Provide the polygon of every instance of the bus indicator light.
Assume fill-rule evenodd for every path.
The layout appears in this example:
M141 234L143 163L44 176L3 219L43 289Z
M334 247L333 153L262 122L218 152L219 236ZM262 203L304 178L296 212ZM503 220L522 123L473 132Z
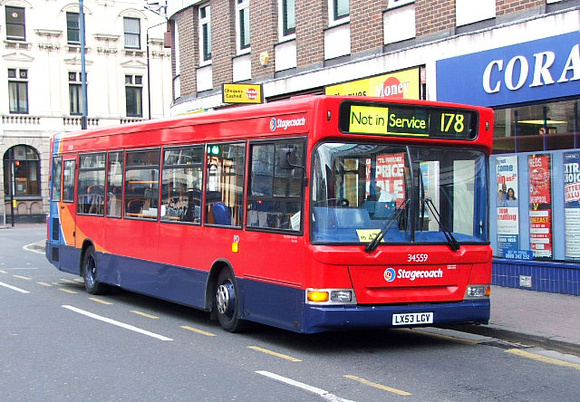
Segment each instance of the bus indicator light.
M309 290L307 293L307 297L308 301L313 302L318 302L316 303L322 302L326 302L329 300L329 296L328 292L324 291Z

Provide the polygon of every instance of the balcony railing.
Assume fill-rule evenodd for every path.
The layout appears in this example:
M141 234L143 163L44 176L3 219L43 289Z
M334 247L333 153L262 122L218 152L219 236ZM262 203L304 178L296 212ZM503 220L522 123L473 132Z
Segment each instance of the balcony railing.
M10 134L15 135L30 133L36 133L34 134L45 133L64 132L81 130L81 116L70 116L58 117L25 115L15 115L9 114L0 116L2 123L0 126L0 135L5 135ZM88 117L87 122L88 128L104 127L131 123L143 120L139 118L130 118L124 117L114 118Z

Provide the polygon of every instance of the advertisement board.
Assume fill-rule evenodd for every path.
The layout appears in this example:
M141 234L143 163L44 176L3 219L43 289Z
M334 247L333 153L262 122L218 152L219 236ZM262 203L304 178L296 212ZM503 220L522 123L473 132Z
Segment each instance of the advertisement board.
M345 95L407 99L420 99L420 68L411 68L411 69L390 73L382 75L334 85L325 88L325 95Z

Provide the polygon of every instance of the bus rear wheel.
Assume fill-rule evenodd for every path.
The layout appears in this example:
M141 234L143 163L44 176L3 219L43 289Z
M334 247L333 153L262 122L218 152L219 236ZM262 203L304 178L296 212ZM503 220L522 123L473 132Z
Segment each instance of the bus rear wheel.
M84 256L82 265L81 274L84 280L84 285L87 292L94 295L102 294L106 292L106 285L100 283L97 279L97 263L94 246L89 246L86 251Z
M240 301L237 283L231 269L223 269L218 276L217 285L215 295L215 305L219 322L222 328L230 332L239 332L243 330L244 325L244 321L239 318L240 312Z

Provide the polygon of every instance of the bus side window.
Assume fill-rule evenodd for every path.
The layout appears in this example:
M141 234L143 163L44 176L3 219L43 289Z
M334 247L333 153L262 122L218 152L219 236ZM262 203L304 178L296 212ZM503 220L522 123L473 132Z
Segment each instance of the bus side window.
M241 227L243 211L243 197L245 162L245 151L246 147L244 143L221 143L217 144L208 144L206 150L207 166L205 204L205 223L226 226Z
M180 148L171 148L164 151L162 178L162 194L160 215L163 222L179 222L200 223L201 211L201 189L203 170L203 145L197 145Z
M75 179L75 172L76 160L64 160L63 179L63 201L69 203L74 201Z
M105 161L105 154L89 154L80 156L80 162L78 183L78 201L77 212L83 214L100 215L104 215Z
M51 201L61 201L61 184L62 162L62 157L54 157L52 163L52 178Z
M123 156L124 156L123 152L110 152L108 161L107 182L107 217L121 217L123 176L123 167L124 163Z
M248 198L248 214L247 227L275 230L294 231L300 231L301 227L302 205L304 167L304 140L289 140L285 139L266 143L260 142L251 146L250 183Z

